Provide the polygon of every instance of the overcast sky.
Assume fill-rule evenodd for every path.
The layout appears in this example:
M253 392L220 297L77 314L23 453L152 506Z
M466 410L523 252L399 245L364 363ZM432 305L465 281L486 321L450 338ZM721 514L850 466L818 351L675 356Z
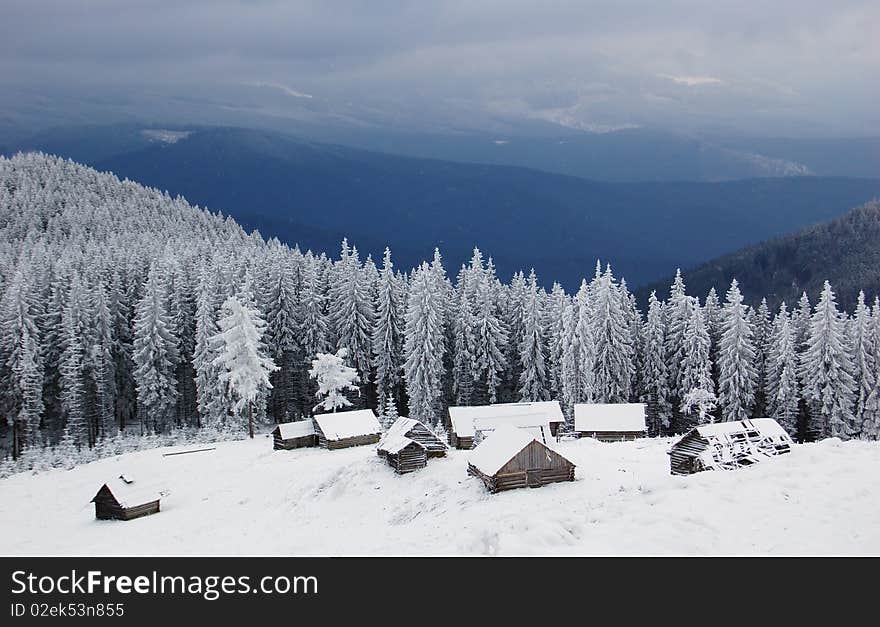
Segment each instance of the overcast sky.
M699 128L723 127L747 132L799 134L880 134L880 2L869 0L723 0L699 1L619 0L609 1L427 0L392 2L384 0L303 2L266 0L4 0L0 28L0 85L45 97L40 106L51 107L54 99L74 107L62 94L87 94L94 105L104 94L145 93L186 100L212 94L211 106L245 106L294 115L332 113L390 119L469 119L475 124L492 117L546 121L596 130L632 125Z

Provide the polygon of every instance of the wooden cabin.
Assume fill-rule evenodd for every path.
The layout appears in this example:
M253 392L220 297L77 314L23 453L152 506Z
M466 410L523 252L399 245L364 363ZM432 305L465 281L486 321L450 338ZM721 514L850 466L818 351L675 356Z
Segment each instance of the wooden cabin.
M428 452L423 444L406 436L396 434L389 437L383 437L379 447L379 453L398 474L403 474L423 468L427 465Z
M499 427L506 426L523 429L531 433L543 443L548 444L554 440L556 430L552 427L551 420L557 418L545 408L533 403L515 403L511 404L498 404L482 406L449 406L450 425L448 430L450 446L460 449L472 449L478 432L484 437Z
M692 429L669 449L671 475L687 475L706 470L731 470L756 463L781 454L789 453L793 443L788 433L773 419L764 418L760 419L715 423L698 426Z
M92 500L95 505L95 514L97 519L106 520L110 519L121 520L130 520L160 512L160 495L156 492L140 488L135 485L134 479L126 475L120 475L118 479L112 480L102 486Z
M314 416L313 420L319 446L332 450L356 446L374 444L378 442L382 433L382 429L373 411L369 409L321 414Z
M609 404L585 403L574 405L575 423L575 430L579 437L591 437L604 442L615 442L631 440L647 436L646 418L646 405L639 403L627 403Z
M574 480L575 465L556 451L540 441L531 433L515 427L503 426L495 430L475 448L470 457L468 467L468 474L480 478L491 492L528 487L540 487L548 483Z
M377 452L380 456L384 456L386 449L384 445L386 440L390 442L393 438L404 437L418 442L426 451L428 458L441 457L446 455L448 447L434 432L421 422L407 417L400 417L395 422L385 433L379 443Z
M304 420L278 424L272 432L275 450L288 450L305 447L316 447L318 444L318 437L316 433L313 421L309 419Z

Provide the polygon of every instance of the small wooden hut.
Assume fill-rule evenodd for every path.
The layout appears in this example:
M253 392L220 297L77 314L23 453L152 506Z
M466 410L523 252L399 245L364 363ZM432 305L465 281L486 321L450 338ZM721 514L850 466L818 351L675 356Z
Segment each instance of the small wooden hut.
M309 419L304 420L278 424L272 432L274 440L274 450L287 450L305 447L314 447L318 445L318 437L316 433L313 421Z
M514 427L504 426L495 430L475 448L469 460L468 474L480 478L491 492L527 487L540 487L548 483L574 480L575 465L556 451L540 441L529 432Z
M645 436L647 431L646 422L646 405L639 403L627 403L609 404L585 403L574 405L575 423L575 429L579 437L591 437L606 442L617 442L637 439Z
M138 488L135 484L134 479L126 475L120 475L118 479L111 480L102 486L92 500L95 505L95 514L97 519L105 520L109 519L122 520L129 520L160 512L160 496L157 492Z
M356 446L374 444L378 442L382 433L382 429L373 411L368 409L315 415L313 419L318 440L319 446L332 450Z
M386 442L391 442L394 438L403 437L419 442L426 451L428 458L441 457L446 455L448 447L434 432L421 422L407 417L400 417L395 422L385 433L382 437L377 448L377 453L383 457L387 449Z
M550 411L536 403L515 403L513 404L498 404L482 406L455 406L449 407L450 426L448 431L450 445L459 449L468 449L473 448L475 438L478 432L484 437L499 427L506 426L519 428L527 431L546 444L553 442L555 431L550 420L555 418Z
M424 445L408 437L397 434L383 439L379 448L379 453L398 474L403 474L423 468L427 465L428 453Z
M698 426L692 429L669 449L671 474L676 475L687 475L706 470L731 470L756 463L781 454L789 453L793 442L787 432L772 418L757 419L717 423Z

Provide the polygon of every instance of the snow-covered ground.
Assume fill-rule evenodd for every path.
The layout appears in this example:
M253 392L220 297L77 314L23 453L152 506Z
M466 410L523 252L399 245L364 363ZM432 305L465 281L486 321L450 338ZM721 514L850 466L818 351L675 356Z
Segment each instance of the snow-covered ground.
M791 454L733 472L707 472L687 477L670 477L666 452L671 440L657 439L607 445L588 439L560 442L558 450L577 464L576 481L491 495L466 470L468 452L452 451L447 459L431 460L427 468L407 476L396 476L371 446L335 451L316 449L273 452L271 439L263 435L254 440L218 443L214 451L163 458L171 449L154 449L103 460L72 469L0 479L0 554L318 555L710 554L880 554L880 443L828 441L796 446ZM102 483L125 472L140 484L168 491L159 514L128 522L96 521L90 500Z

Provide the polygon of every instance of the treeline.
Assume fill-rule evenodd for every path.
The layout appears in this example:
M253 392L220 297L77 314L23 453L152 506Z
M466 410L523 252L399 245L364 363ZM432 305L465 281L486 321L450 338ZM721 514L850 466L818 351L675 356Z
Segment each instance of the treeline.
M784 236L771 239L709 261L688 271L688 284L699 293L705 293L713 285L727 285L734 276L740 280L747 301L758 304L764 296L775 310L782 301L795 302L804 291L815 299L821 293L825 279L833 283L841 307L851 311L856 307L859 292L863 290L870 295L880 294L880 219L880 201L875 200L853 209L831 221L815 225ZM651 289L659 289L662 284L639 290L639 302L645 302Z
M703 300L688 294L679 274L665 302L652 296L644 315L624 281L615 278L610 266L601 267L571 295L557 284L545 290L532 271L502 283L479 250L450 277L440 254L406 273L394 268L389 250L378 265L344 241L337 259L246 234L234 221L187 204L184 200L65 161L37 153L0 160L0 403L6 450L17 457L26 449L64 442L66 448L94 447L119 433L167 434L179 429L244 429L218 367L216 338L221 305L230 295L252 305L266 324L260 345L279 367L255 404L257 421L280 422L310 416L317 401L307 370L315 354L344 348L363 385L354 405L394 410L433 424L445 416L447 405L559 398L569 416L574 402L647 402L651 434L679 433L701 420L774 416L800 440L829 436L876 438L880 427L880 304L859 302L851 316L839 311L829 284L814 308L804 295L793 308L746 307L735 281L721 302L713 289ZM704 417L683 401L695 389L717 397L717 408Z

